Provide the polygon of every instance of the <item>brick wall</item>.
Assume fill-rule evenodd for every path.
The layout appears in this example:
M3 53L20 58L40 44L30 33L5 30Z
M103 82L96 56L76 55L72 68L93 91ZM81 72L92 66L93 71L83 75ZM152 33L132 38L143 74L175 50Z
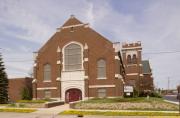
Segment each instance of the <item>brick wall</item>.
M8 91L9 93L9 97L10 101L14 101L21 100L21 93L24 87L28 87L28 88L32 89L32 80L34 79L30 78L26 77L27 78L13 78L11 79L10 77L9 82L9 87Z

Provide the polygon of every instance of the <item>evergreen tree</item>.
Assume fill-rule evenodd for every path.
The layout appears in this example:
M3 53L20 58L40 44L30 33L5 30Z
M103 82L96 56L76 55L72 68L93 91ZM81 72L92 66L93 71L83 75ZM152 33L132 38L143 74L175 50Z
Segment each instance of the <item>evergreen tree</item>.
M5 69L2 58L1 53L0 52L0 104L4 104L8 102L8 80L7 75L5 71Z

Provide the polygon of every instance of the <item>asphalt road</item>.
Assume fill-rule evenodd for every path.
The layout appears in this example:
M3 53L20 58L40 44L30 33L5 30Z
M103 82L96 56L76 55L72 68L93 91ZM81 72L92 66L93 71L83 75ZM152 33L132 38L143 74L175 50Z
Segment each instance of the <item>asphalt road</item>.
M43 116L43 114L39 115L41 114L29 113L12 113L4 112L0 112L0 118L79 118L75 115L54 115L56 116L44 114ZM82 118L149 118L146 116L85 116Z
M174 102L178 102L177 97L177 95L166 95L162 97L166 100L168 100Z

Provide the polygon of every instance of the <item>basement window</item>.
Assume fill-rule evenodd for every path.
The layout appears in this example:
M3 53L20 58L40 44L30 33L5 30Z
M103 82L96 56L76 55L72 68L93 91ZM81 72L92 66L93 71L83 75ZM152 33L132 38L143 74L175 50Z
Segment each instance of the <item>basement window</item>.
M70 30L70 32L74 32L74 27L71 27Z
M44 97L47 98L51 98L51 91L49 90L45 90L44 93Z
M106 89L104 88L99 88L97 92L98 92L98 97L101 98L105 98L106 96Z

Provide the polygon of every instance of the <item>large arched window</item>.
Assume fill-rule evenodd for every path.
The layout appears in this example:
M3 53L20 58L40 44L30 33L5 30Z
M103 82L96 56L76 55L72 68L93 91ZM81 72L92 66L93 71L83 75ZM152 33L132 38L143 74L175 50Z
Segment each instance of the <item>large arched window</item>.
M131 64L131 55L128 55L127 58L127 63L130 64Z
M100 78L106 78L106 61L104 59L100 59L99 61L98 59L97 66L97 77Z
M136 54L134 54L132 59L132 63L135 64L137 63L137 59Z
M66 71L70 71L83 69L82 68L82 59L81 46L77 44L73 43L65 47L64 54L64 67Z
M50 81L51 79L51 65L49 64L45 64L44 67L44 81Z

